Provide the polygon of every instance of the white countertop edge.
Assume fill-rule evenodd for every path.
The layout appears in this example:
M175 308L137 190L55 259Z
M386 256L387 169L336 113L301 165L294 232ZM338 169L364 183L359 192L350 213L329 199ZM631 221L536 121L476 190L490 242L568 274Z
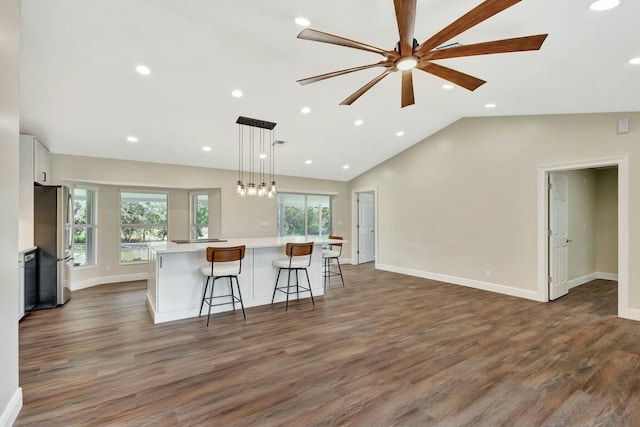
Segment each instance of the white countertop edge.
M158 254L177 253L181 253L203 251L208 247L224 247L245 245L247 249L278 247L282 247L289 243L295 243L312 242L316 244L347 243L349 241L343 240L327 239L312 237L303 237L272 237L250 238L243 238L225 239L226 241L217 242L185 243L180 244L171 242L158 245L158 244L148 248Z
M19 255L24 254L28 252L33 251L37 249L37 246L32 246L18 251L18 253Z

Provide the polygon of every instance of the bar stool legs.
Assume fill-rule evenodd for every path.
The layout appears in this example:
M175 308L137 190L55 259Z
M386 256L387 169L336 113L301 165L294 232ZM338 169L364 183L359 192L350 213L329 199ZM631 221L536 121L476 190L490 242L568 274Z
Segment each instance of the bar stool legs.
M245 255L245 245L231 247L208 247L206 253L207 260L209 264L201 267L200 271L206 278L199 315L201 316L203 307L206 302L208 306L207 325L209 325L211 310L213 306L232 304L234 313L236 309L236 302L240 303L244 320L246 317L238 277L241 273L242 269L242 261ZM222 278L228 278L230 287L230 294L214 296L215 281ZM214 299L226 298L226 302L214 303ZM236 297L233 287L233 281L234 277L238 294ZM208 298L206 295L210 282L211 284ZM231 298L230 302L227 298Z
M323 265L324 269L323 274L324 282L323 280L324 289L326 290L327 281L330 282L331 276L340 276L342 283L343 287L345 286L340 264L339 257L341 256L342 248L342 243L333 243L329 245L329 249L323 251L322 255L323 259ZM337 263L339 272L332 271L331 266L334 259ZM341 236L330 235L328 239L335 240L344 240Z
M276 292L279 291L286 294L286 300L285 311L288 311L289 295L295 293L298 300L300 292L309 292L311 297L312 303L315 307L315 303L311 287L311 285L307 269L311 263L311 256L313 249L313 243L287 243L285 251L287 258L273 260L273 265L278 268L278 272L272 298L272 304L274 303ZM278 284L282 269L287 269L287 285L279 287ZM307 278L307 287L301 286L299 282L299 275L298 270L304 270ZM295 271L295 290L292 290L291 275L292 271Z
M223 276L219 277L207 277L203 294L199 316L201 315L202 309L205 303L208 303L207 327L209 324L211 309L214 306L229 304L233 304L233 311L235 312L236 308L235 303L239 302L241 306L243 317L246 321L246 316L245 312L240 288L238 278L235 276ZM213 296L215 281L224 277L229 277L230 290L231 294L229 295ZM231 297L231 302L213 303L216 298L227 298ZM236 285L239 296L235 296L233 288L233 278L236 278ZM210 281L211 285L209 293L209 297L206 297L207 289L209 286Z

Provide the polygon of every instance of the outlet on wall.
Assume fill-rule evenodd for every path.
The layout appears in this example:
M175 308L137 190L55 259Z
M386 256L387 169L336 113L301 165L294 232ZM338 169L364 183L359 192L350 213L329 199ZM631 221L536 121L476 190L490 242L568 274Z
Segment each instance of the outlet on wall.
M110 264L106 264L105 266L105 270L108 271L110 271L111 267L111 266Z
M485 277L487 278L491 278L491 272L490 270L486 270L485 273Z

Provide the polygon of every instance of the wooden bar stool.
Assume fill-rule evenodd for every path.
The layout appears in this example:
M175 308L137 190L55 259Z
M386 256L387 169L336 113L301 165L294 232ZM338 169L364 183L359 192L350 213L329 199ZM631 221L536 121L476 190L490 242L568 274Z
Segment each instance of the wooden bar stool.
M341 269L339 258L341 256L342 248L342 243L330 243L328 249L323 250L322 254L324 270L323 272L324 282L324 287L326 291L327 279L330 283L331 276L339 276L341 277L343 288L344 286L344 281ZM334 260L336 261L340 272L331 271L331 266ZM329 238L331 240L343 240L343 236L330 235Z
M236 302L240 303L244 319L246 319L241 292L237 276L241 273L242 267L242 261L245 255L245 245L240 246L226 247L208 247L206 251L207 264L201 267L200 271L206 278L199 316L200 316L205 302L208 306L207 327L209 324L209 320L212 306L232 304L234 312ZM230 294L213 296L215 280L228 277L230 286ZM224 298L229 298L232 300L213 304L215 299ZM235 278L238 296L234 295L233 284L233 278ZM211 280L210 296L206 297L208 284Z
M297 293L297 300L300 292L309 292L311 296L312 304L315 305L308 273L307 269L311 263L311 255L313 251L313 242L305 243L286 243L285 253L287 257L274 260L272 265L279 268L272 299L272 305L277 291L287 294L286 301L285 311L288 311L289 295L293 293ZM283 269L288 270L287 286L278 287L278 283L280 274ZM299 286L298 273L299 270L304 270L307 278L308 287ZM291 289L291 272L295 270L295 276L296 280L295 287L295 291Z

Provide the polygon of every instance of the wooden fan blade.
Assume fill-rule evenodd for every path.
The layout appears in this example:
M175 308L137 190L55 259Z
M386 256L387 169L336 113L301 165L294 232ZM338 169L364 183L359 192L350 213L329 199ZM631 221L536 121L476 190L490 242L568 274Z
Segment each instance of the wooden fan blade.
M412 70L404 70L402 73L402 98L401 107L403 108L407 106L415 104L414 95L413 83L412 74Z
M491 54L525 51L538 50L540 49L548 34L531 36L494 41L444 49L431 51L421 59L431 60L444 59L469 56Z
M418 57L423 55L447 41L489 18L521 1L522 0L486 0L478 6L467 13L424 42L418 47L417 51Z
M327 33L307 28L298 33L297 38L307 40L347 47L358 49L379 54L389 59L397 58L400 55L394 51L387 51L383 49L345 38Z
M323 74L303 79L297 80L298 84L304 85L320 81L326 79L366 69L377 67L391 67L395 64L390 61L382 61L377 63L346 69Z
M342 105L350 105L354 102L361 96L376 84L385 77L393 71L389 68L381 74L375 78L359 89L339 104Z
M414 28L415 22L416 4L416 0L394 0L394 3L400 40L400 52L401 56L407 56L412 55L413 51Z
M420 62L416 68L446 80L457 85L467 89L473 91L485 83L486 81L477 78L455 70L430 62Z

